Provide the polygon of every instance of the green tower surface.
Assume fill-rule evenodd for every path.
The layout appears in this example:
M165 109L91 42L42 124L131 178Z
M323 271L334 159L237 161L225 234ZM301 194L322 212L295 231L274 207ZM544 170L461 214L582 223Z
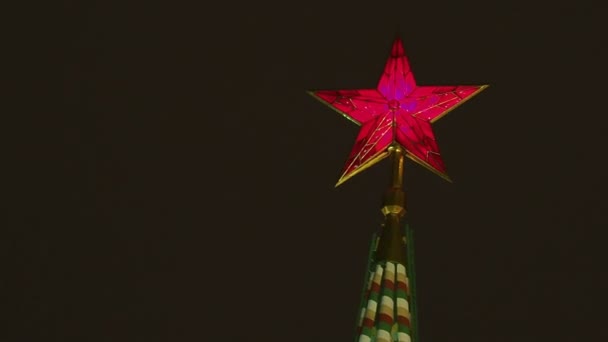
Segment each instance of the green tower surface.
M389 282L381 281L374 292L372 288L375 274L379 267L385 269L388 261L377 260L376 255L379 238L378 233L374 233L371 240L368 254L367 265L365 269L360 304L358 308L355 335L355 342L372 341L384 341L388 339L377 336L379 330L390 331L390 342L408 341L419 342L419 336L417 322L417 310L414 250L414 231L405 223L404 231L407 260L405 267L407 280L407 293L402 293ZM381 310L376 310L383 296L388 296L394 303L400 299L404 299L409 303L408 307L410 315L407 324L396 318L388 329L380 318ZM393 317L399 317L397 305L393 305L394 312ZM364 322L368 318L367 327Z

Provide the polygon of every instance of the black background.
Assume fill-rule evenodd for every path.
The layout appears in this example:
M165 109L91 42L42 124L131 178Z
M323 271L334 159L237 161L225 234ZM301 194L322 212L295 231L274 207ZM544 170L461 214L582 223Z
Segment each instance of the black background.
M417 264L421 341L554 341L606 341L607 254L605 245L608 209L605 154L605 88L607 48L603 10L590 2L511 1L263 2L63 2L59 17L33 7L29 19L48 23L37 29L22 26L24 53L25 77L13 87L28 91L23 126L13 126L18 138L9 145L19 161L9 165L11 222L2 227L1 341L352 341L369 239L381 222L380 200L388 181L386 161L333 189L359 128L304 93L308 89L353 89L375 87L396 32L402 36L417 82L424 85L490 84L489 88L433 125L453 185L409 161L406 166L409 221L417 233Z

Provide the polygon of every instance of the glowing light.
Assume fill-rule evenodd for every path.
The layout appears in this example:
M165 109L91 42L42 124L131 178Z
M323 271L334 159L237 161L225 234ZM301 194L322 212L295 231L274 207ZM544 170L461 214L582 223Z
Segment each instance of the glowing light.
M376 89L348 90L324 90L312 91L311 94L357 124L362 126L338 183L340 184L357 173L372 165L388 155L387 148L396 142L404 148L408 157L443 177L449 179L430 125L439 119L457 106L487 87L483 85L463 86L417 86L400 38L396 39L393 44L390 55L386 63L385 68Z

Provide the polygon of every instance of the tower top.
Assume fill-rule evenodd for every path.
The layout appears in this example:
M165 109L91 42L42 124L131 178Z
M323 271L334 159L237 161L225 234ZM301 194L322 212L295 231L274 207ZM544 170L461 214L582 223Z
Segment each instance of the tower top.
M406 156L445 179L449 180L446 169L438 148L431 125L449 112L487 87L486 85L434 86L421 86L416 83L403 47L402 40L397 36L394 41L383 72L376 88L353 90L314 90L309 93L341 114L348 119L361 127L352 150L336 186L388 156L390 146L402 146Z

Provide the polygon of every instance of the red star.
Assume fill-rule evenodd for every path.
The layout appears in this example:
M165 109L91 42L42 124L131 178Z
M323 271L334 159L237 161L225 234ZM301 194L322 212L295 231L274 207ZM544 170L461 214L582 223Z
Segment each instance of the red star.
M360 131L337 186L389 155L387 148L398 143L406 151L405 155L449 181L432 129L431 124L488 86L418 86L411 71L401 40L397 38L393 44L391 54L387 61L384 72L376 89L352 90L317 90L309 93L361 127Z

